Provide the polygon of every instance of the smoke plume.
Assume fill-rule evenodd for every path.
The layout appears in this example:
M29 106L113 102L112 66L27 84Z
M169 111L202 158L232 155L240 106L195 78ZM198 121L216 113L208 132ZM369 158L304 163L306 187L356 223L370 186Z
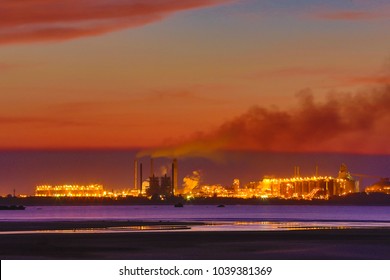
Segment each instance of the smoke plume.
M363 154L390 154L390 133L389 129L390 117L390 86L379 89L355 94L335 93L330 93L324 101L316 101L312 93L308 90L300 92L296 97L298 105L285 110L255 106L251 108L246 112L222 124L213 131L198 133L191 138L166 148L147 152L153 156L174 157L205 157L218 158L218 151L230 150L278 152L327 152Z
M191 175L188 175L183 178L183 182L182 189L178 192L182 194L191 193L192 190L199 186L200 178L200 171L193 171Z

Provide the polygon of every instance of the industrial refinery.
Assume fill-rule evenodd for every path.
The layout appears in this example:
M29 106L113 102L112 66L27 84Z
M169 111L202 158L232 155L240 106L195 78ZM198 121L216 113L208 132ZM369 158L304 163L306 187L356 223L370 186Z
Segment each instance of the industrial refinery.
M293 177L287 178L264 178L260 181L247 183L245 186L240 186L239 178L234 180L232 186L226 187L219 185L210 185L197 186L189 193L184 195L195 197L220 197L243 198L273 198L296 199L327 199L331 196L339 196L348 194L359 191L359 182L353 179L348 170L345 164L341 164L339 173L337 177L325 176L320 176L304 177L300 176L299 167L294 167L295 173Z
M58 185L54 186L48 185L44 185L36 186L35 196L42 197L103 197L109 194L104 190L102 185L94 184L92 185Z
M138 159L134 160L134 182L133 186L127 189L119 191L108 191L104 189L103 185L98 184L84 185L44 185L36 186L35 192L35 196L40 197L140 197L162 200L179 196L189 200L196 198L231 198L250 199L257 198L262 199L273 198L302 200L323 199L325 200L333 196L342 196L353 193L359 192L359 187L360 180L353 177L345 164L341 164L337 177L320 175L319 174L317 165L314 176L307 177L301 176L300 167L294 165L294 173L292 177L281 178L271 177L265 177L260 180L251 182L241 185L239 179L234 179L231 185L225 186L218 184L210 185L201 182L199 173L194 171L192 176L185 176L182 183L179 187L178 180L178 159L172 159L169 175L167 167L165 174L158 176L155 174L154 159L150 158L150 173L147 177L143 172L143 164ZM382 178L379 182L365 189L366 193L375 192L390 193L390 184L388 178Z

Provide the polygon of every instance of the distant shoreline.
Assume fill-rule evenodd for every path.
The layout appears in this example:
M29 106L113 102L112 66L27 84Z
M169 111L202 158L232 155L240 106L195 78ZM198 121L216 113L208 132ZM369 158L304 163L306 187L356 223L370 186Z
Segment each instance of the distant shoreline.
M220 197L206 198L198 198L187 201L180 197L173 197L163 201L153 200L143 197L125 197L111 198L105 197L101 198L95 197L86 198L68 197L36 197L32 196L23 198L19 197L0 197L0 205L5 206L15 205L34 206L61 206L72 205L76 206L91 205L172 205L179 202L192 205L252 205L324 205L329 206L334 205L379 206L390 206L390 195L382 193L369 193L362 192L360 193L355 193L344 196L336 196L332 197L328 200L322 200L318 199L308 200L286 199L274 198L263 199L257 198L242 199L238 198L224 198Z

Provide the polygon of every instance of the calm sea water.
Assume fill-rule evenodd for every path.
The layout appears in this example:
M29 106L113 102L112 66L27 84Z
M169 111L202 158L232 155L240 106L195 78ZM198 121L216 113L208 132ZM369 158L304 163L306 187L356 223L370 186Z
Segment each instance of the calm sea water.
M206 222L208 226L193 227L192 230L279 230L312 227L390 227L390 207L382 206L265 206L243 205L228 205L222 208L212 205L186 205L182 208L176 208L171 205L163 205L159 206L41 206L28 207L23 211L0 211L0 221L69 221L92 220L167 221L201 221Z

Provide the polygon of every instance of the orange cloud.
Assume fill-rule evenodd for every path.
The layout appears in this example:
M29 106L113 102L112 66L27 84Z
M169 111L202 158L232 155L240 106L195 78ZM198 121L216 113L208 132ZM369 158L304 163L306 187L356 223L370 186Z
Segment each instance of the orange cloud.
M163 19L171 14L179 11L215 5L227 2L230 0L130 0L114 0L110 1L104 0L94 0L96 1L82 0L52 1L46 0L28 0L22 1L4 0L0 2L0 43L20 43L40 41L59 41L73 39L86 36L93 36L119 30L143 25Z
M368 154L390 154L388 123L390 122L390 86L380 89L376 89L369 92L354 95L337 93L330 94L325 102L316 102L311 92L303 92L298 95L298 106L285 110L271 109L257 106L253 107L243 114L231 120L224 123L213 131L197 134L190 139L160 150L149 151L150 154L157 156L198 156L197 152L204 156L204 152L198 152L199 148L208 147L205 151L210 153L212 158L213 151L224 150L238 150L284 152L334 152Z
M344 79L344 82L348 85L390 85L390 75L373 75L369 76L358 76L347 78Z
M194 86L187 89L182 88L164 89L159 89L151 90L151 94L145 99L149 102L152 101L164 102L162 101L170 102L175 101L179 101L189 103L213 104L214 105L226 103L226 101L222 98L218 98L212 97L213 89L208 89L207 86L203 87L198 87Z
M258 79L267 78L291 77L312 76L328 76L335 75L333 74L339 70L328 68L314 68L302 67L296 66L298 67L292 67L279 69L268 71L264 71L258 72L249 76L249 78L254 78Z
M27 125L48 126L52 127L53 126L57 127L72 126L84 126L89 124L77 121L61 119L52 118L40 117L22 117L4 116L0 116L0 124L3 125Z

